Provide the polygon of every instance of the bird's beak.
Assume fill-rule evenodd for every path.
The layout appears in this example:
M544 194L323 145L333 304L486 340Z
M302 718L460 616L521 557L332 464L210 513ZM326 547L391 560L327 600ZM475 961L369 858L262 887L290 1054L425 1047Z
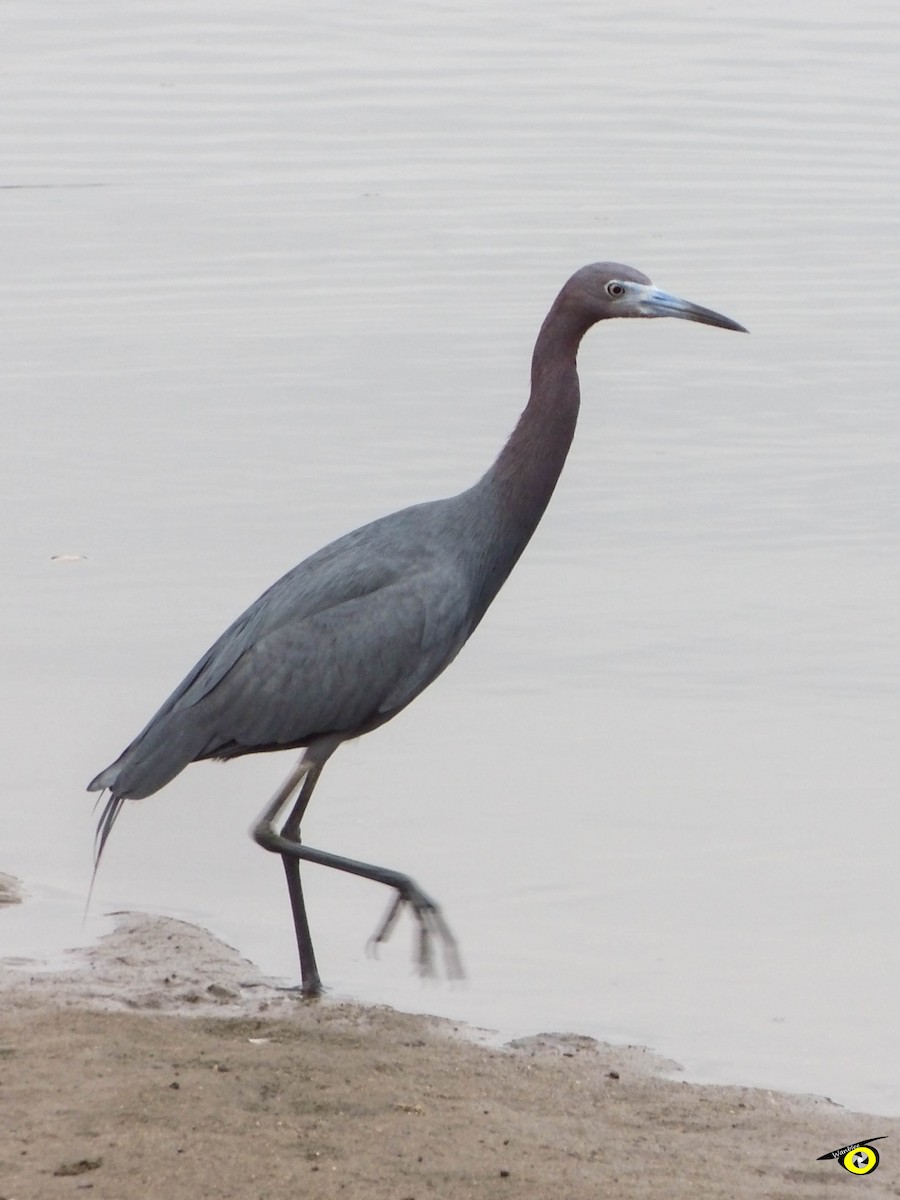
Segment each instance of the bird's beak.
M639 310L642 316L679 318L741 332L748 332L743 326L728 317L650 286L637 285L635 289Z

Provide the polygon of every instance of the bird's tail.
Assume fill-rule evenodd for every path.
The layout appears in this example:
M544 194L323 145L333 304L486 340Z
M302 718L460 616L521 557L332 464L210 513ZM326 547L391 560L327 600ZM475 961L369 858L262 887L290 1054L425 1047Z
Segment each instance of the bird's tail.
M208 714L204 706L196 705L179 712L158 714L113 763L100 772L88 785L87 791L102 791L109 788L111 795L103 814L98 832L100 851L105 843L119 810L114 801L142 799L157 792L179 774L190 763L215 754L215 743L210 725L216 713Z
M94 864L92 884L105 846L112 829L124 803L124 798L112 792L105 804L97 828L94 849Z
M103 809L98 825L95 838L93 867L83 915L83 922L86 921L95 884L100 861L107 840L124 803L124 797L111 793Z

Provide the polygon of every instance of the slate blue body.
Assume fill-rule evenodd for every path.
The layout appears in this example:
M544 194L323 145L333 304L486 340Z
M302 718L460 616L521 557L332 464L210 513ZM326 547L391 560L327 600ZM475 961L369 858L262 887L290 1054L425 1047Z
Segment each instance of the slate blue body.
M223 633L119 758L92 781L88 790L109 789L110 795L99 824L97 861L125 800L143 798L159 790L191 762L290 748L307 748L301 762L258 823L253 836L268 849L281 855L287 872L305 992L314 996L320 988L300 887L298 860L316 861L389 885L399 896L379 936L385 937L400 903L410 903L422 929L424 960L431 932L451 941L436 906L408 877L301 845L298 828L323 765L342 741L373 730L400 712L453 661L484 615L530 539L553 492L574 435L580 399L576 360L583 333L603 318L673 316L731 329L743 328L728 318L654 289L645 275L619 263L599 263L581 269L562 287L542 326L533 352L530 400L495 463L474 486L454 497L416 505L370 523L326 546L277 581ZM279 834L273 822L297 786L301 787L290 816Z
M139 799L159 790L192 761L304 746L316 737L336 732L356 736L385 722L412 701L457 655L492 599L479 556L471 552L472 507L477 505L477 488L454 499L417 505L359 528L318 551L279 579L223 633L114 764L98 775L91 787L109 787L122 798Z

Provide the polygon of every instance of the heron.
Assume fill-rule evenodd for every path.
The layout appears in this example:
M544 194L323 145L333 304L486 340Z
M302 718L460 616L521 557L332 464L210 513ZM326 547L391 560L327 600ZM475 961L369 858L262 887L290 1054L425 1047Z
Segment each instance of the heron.
M408 907L417 924L419 970L433 969L433 944L442 944L449 976L462 974L457 945L438 905L409 875L310 847L301 841L301 824L325 765L342 743L375 730L399 714L448 667L476 629L534 533L556 486L574 435L581 400L576 356L583 336L595 323L612 318L676 318L746 333L744 327L728 317L655 288L645 274L620 263L602 262L581 267L562 287L540 327L532 357L530 398L494 463L475 484L457 495L413 505L371 522L324 546L275 582L213 644L122 754L90 782L88 791L109 791L97 826L94 873L125 801L142 799L159 791L191 763L287 749L303 752L251 831L256 843L281 858L286 877L300 966L302 996L315 998L323 991L301 884L300 862L316 863L377 882L394 891L389 908L371 941L386 941L401 911Z

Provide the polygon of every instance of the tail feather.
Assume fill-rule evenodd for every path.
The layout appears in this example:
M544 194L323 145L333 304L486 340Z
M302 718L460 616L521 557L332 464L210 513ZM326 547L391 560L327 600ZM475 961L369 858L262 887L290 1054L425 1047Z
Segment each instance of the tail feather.
M105 805L99 821L95 838L94 855L94 863L84 909L83 920L87 918L101 857L107 840L124 803L124 797L111 793Z
M197 721L189 724L184 721L174 727L168 715L153 722L131 743L117 760L102 771L88 784L87 791L102 792L109 791L97 827L94 846L94 863L85 911L86 916L102 855L113 828L126 800L143 798L157 791L177 775L190 762L201 756L204 735Z
M94 853L94 874L95 876L105 846L112 829L125 801L124 797L111 793L105 805L99 821L95 838Z
M87 791L92 792L99 792L112 787L114 784L117 764L112 764L97 775L87 786Z
M102 791L108 788L113 795L121 799L142 799L158 791L173 779L190 763L209 756L211 737L206 714L195 708L187 712L170 713L155 719L123 752L116 761L99 773L88 785L88 791ZM117 808L107 823L107 836L117 814Z

